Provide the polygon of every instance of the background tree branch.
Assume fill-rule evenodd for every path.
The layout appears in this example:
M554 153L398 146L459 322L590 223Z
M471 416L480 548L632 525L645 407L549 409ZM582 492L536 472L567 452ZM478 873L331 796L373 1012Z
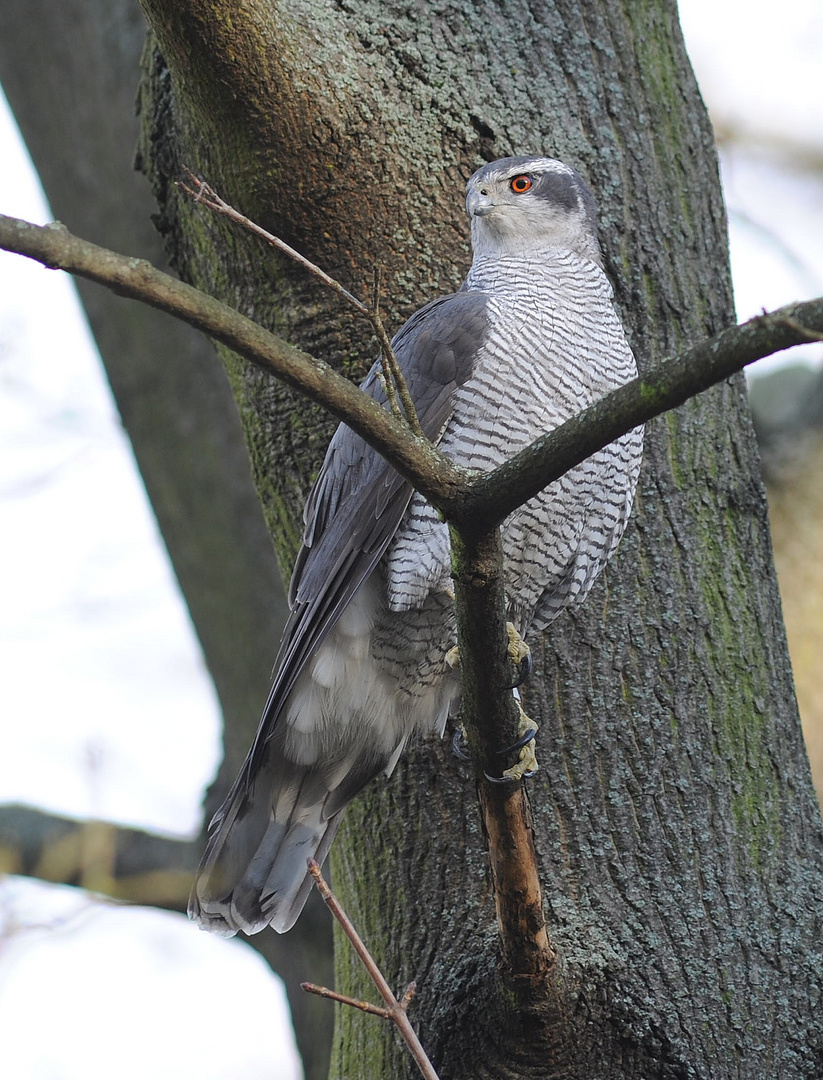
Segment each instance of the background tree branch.
M55 883L79 886L104 895L108 898L185 912L193 875L199 860L200 844L196 841L171 838L102 821L71 819L19 805L0 806L0 872L24 875Z
M210 804L216 808L239 768L258 722L260 703L268 688L272 654L287 614L285 594L250 467L240 416L226 371L210 342L191 327L144 304L127 302L79 277L77 286L120 415L202 647L226 723L225 760ZM0 11L0 79L55 216L92 242L167 266L162 239L151 219L157 208L148 184L133 165L140 124L134 106L147 27L136 0L7 0Z
M222 721L222 763L204 799L203 830L233 781L255 732L269 684L272 658L287 614L285 591L251 467L240 414L225 367L210 341L185 324L141 303L126 301L92 283L77 278L79 292L119 412L217 693ZM136 0L7 0L0 10L0 79L55 217L92 241L167 266L163 240L152 219L158 208L149 185L134 164L140 125L134 102L147 28ZM285 980L307 1080L326 1080L331 1033L331 1007L300 992L300 978L332 979L331 927L320 898L312 895L301 923L285 941L266 936L249 941Z

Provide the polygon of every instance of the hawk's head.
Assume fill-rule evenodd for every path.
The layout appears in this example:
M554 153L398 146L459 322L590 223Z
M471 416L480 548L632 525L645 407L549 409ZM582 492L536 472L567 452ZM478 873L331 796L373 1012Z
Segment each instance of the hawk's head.
M559 248L568 249L601 264L593 196L580 174L560 161L542 157L509 157L487 164L473 174L467 185L467 209L471 222L474 253L481 255L510 254L525 255L532 251Z

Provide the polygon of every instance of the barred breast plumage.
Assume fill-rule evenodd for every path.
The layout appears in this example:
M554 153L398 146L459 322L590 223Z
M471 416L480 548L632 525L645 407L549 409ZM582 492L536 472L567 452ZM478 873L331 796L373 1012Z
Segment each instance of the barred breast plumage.
M292 614L279 655L275 679L255 744L228 798L216 816L189 910L203 926L223 933L254 932L269 924L282 931L293 925L307 895L306 857L325 858L345 804L380 770L390 772L414 731L442 730L459 689L458 677L444 659L455 638L447 528L428 504L355 435L342 425L334 437L306 509L305 541L291 581ZM611 302L611 288L602 268L591 195L577 172L549 158L518 158L486 165L469 180L467 199L475 257L461 292L426 305L403 327L393 343L426 431L444 453L470 468L489 470L636 374L635 362ZM521 633L543 628L568 605L582 601L620 539L628 519L640 464L642 434L639 428L598 452L513 513L502 526L510 617ZM366 392L383 399L376 367L363 385Z

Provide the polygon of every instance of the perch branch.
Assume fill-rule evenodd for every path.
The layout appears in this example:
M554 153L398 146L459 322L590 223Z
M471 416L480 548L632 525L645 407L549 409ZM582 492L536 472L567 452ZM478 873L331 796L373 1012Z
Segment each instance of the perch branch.
M334 278L281 239L263 228L224 200L211 186L188 169L184 168L188 181L179 181L177 185L197 202L239 224L288 256L308 271L336 294L342 298L371 323L380 344L385 389L393 414L399 419L405 418L414 435L424 437L415 408L404 377L397 361L390 338L385 328L379 309L379 270L375 274L374 298L371 307L361 301ZM402 411L397 401L398 395L402 404Z
M422 494L438 505L456 495L468 472L449 461L427 441L414 436L406 423L400 421L329 365L306 354L214 298L154 268L148 261L123 256L74 236L60 222L40 227L16 218L0 215L0 248L37 260L50 269L59 269L96 282L125 297L141 301L188 323L322 405L333 415L342 420L389 461Z
M679 355L659 362L638 378L612 392L490 473L474 474L455 465L324 362L312 358L215 299L159 271L143 260L125 257L75 237L58 222L42 227L0 214L0 247L99 283L124 296L140 300L185 321L313 399L363 437L451 521L466 529L488 529L488 522L502 521L511 511L580 462L627 431L679 405L759 359L795 345L805 344L823 334L823 298L795 303L726 330Z
M527 788L523 782L498 784L487 781L486 776L498 776L515 761L501 758L500 748L514 746L520 734L520 716L511 691L512 671L505 630L506 604L502 543L499 528L472 539L451 528L451 540L461 676L461 717L476 775L484 830L487 840L504 970L518 993L530 1000L546 995L546 977L556 958L546 927Z
M422 1075L428 1080L438 1080L437 1074L408 1018L407 1009L416 988L414 982L409 985L402 999L396 998L371 954L358 934L354 926L327 883L316 860L309 858L307 864L319 892L347 937L386 1004L384 1008L346 997L310 983L301 984L306 991L330 997L356 1008L373 1013L391 1021L396 1025Z
M519 996L530 1001L543 999L546 993L546 978L556 961L556 955L548 935L542 900L542 892L534 840L532 814L525 783L494 785L483 778L477 783L484 828L487 836L491 872L504 969Z

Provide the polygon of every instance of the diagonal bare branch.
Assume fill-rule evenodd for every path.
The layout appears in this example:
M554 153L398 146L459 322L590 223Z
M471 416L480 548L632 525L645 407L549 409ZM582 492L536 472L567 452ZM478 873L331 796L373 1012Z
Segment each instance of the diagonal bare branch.
M393 414L399 419L404 417L415 436L424 437L415 408L404 377L396 358L390 338L382 319L379 307L379 271L376 271L373 303L370 307L355 296L339 282L280 238L264 229L228 203L207 183L185 167L186 180L177 185L197 202L239 224L291 258L347 302L370 322L378 339L386 393ZM402 405L398 404L398 396Z
M397 999L365 944L360 937L353 924L326 881L316 860L309 858L307 864L318 890L359 957L387 1006L383 1009L349 998L310 984L303 984L303 988L309 992L330 996L341 1002L390 1020L396 1025L422 1075L428 1080L438 1080L437 1074L408 1018L407 1009L416 989L415 983L409 984L401 1000Z
M148 261L123 256L72 235L60 222L41 227L16 218L0 215L0 249L5 249L103 285L119 295L141 301L183 320L318 402L340 420L344 420L436 506L454 497L468 473L447 460L426 440L415 436L405 422L399 421L329 365L297 349L227 305L153 267Z

